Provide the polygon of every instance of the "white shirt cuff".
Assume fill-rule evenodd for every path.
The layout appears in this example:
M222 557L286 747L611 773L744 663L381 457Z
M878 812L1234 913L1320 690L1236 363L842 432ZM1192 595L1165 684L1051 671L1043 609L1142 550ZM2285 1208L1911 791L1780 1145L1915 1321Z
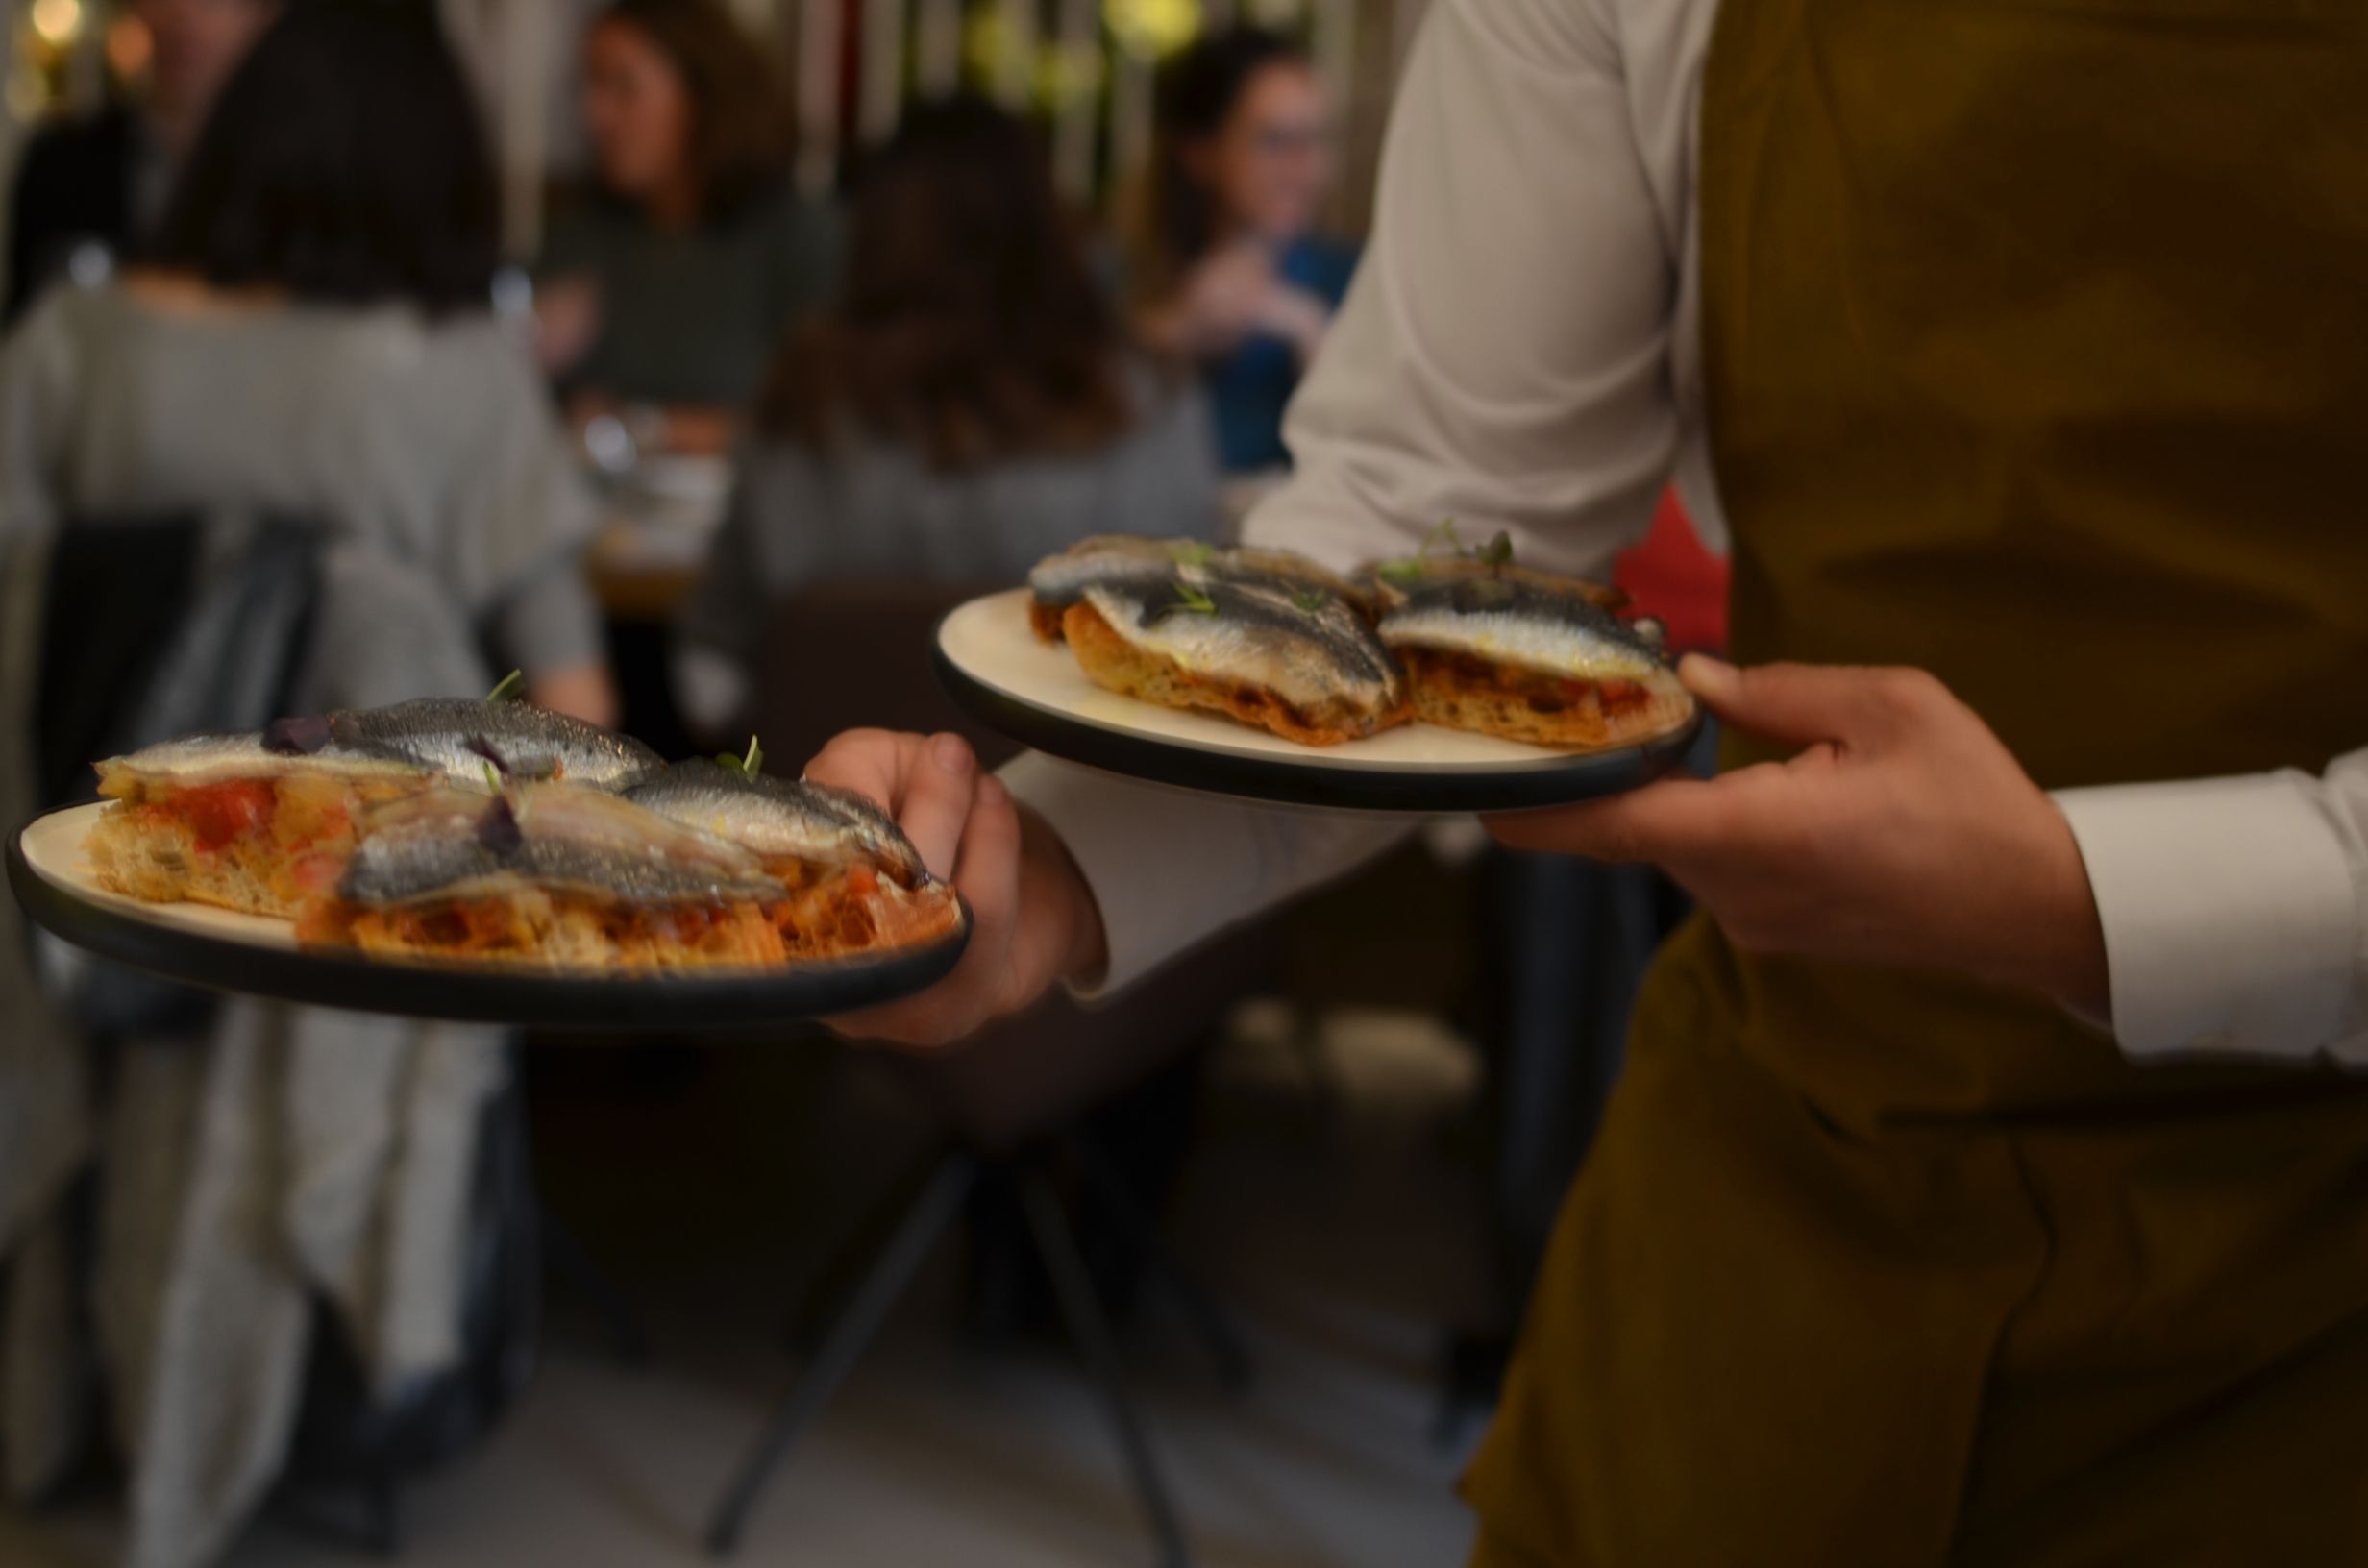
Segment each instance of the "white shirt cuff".
M2185 782L2071 790L2053 796L2072 827L2097 901L2109 961L2113 1032L2126 1054L2138 1059L2233 1053L2307 1060L2334 1043L2341 1032L2361 950L2361 902L2343 839L2318 800L2316 781L2297 772Z
M1004 767L998 774L1017 800L1038 812L1059 834L1100 907L1109 963L1098 984L1072 989L1087 1000L1122 990L1217 933L1359 866L1411 832L1418 820L1374 813L1334 813L1260 805L1118 777L1028 752Z

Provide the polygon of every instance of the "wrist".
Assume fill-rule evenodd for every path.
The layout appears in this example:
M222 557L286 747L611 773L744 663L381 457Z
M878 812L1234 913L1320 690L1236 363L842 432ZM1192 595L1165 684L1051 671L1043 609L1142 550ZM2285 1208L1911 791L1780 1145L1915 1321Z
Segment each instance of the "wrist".
M1057 979L1067 984L1087 988L1098 982L1108 968L1107 937L1099 908L1090 885L1055 829L1036 811L1023 806L1021 813L1026 861L1035 870L1042 895L1061 912L1062 936L1055 950L1058 955Z
M1286 287L1279 290L1269 309L1268 324L1270 329L1295 346L1304 356L1311 356L1320 342L1330 321L1330 309L1322 300L1303 290Z
M2039 851L2032 860L2038 873L2031 905L2033 918L2020 925L2025 940L2011 978L2078 1014L2098 1020L2109 1019L2111 999L2109 963L2100 912L2076 838L2067 821L2049 800Z

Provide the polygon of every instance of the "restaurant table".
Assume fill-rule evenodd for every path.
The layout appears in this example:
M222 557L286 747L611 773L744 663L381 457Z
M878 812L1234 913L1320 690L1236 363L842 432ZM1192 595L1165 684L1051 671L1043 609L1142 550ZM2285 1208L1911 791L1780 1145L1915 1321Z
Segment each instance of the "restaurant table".
M732 476L730 461L723 457L658 455L642 458L622 471L594 471L604 507L604 522L589 553L588 569L604 610L616 619L667 623L701 578L728 504Z
M725 457L662 455L639 456L628 466L593 466L604 518L587 557L586 570L603 611L607 655L620 698L620 727L668 756L685 755L697 748L678 713L672 690L673 623L703 576L729 502L733 469Z

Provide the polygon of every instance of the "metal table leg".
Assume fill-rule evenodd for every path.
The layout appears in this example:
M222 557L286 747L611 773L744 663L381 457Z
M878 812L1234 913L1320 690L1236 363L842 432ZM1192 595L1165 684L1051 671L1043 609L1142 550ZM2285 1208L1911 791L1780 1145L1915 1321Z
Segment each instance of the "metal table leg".
M1042 1173L1027 1170L1017 1177L1024 1207L1068 1326L1100 1395L1128 1467L1144 1512L1158 1543L1162 1568L1191 1568L1191 1552L1160 1466L1125 1389L1117 1345L1054 1190Z
M977 1176L977 1164L968 1154L953 1150L942 1158L821 1338L811 1359L802 1370L715 1513L706 1539L710 1555L726 1557L736 1549L754 1505L771 1474L838 1389L959 1208Z

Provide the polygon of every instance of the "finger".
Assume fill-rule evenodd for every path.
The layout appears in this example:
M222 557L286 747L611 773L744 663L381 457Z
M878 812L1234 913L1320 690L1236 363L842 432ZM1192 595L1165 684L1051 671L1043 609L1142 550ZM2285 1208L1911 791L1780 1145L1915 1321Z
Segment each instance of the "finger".
M1018 884L1022 844L1019 813L1006 788L990 773L977 777L971 810L960 845L955 884L972 905L974 919L981 925L1006 930L1018 917Z
M932 873L943 880L953 877L965 827L973 803L976 764L969 745L958 735L943 733L932 736L918 748L902 781L902 795L897 806L898 821Z
M1483 823L1498 842L1516 849L1578 856L1613 864L1665 863L1698 853L1714 852L1738 831L1738 820L1750 804L1739 797L1758 792L1726 780L1671 779L1631 793L1571 806L1487 817Z
M1824 741L1858 749L1890 738L1936 698L1945 700L1945 689L1930 674L1911 669L1778 663L1742 669L1701 654L1688 654L1679 664L1680 678L1717 717L1739 729L1779 743L1806 747Z
M876 729L847 731L831 739L804 769L802 776L814 782L859 793L893 815L899 810L914 753L924 738Z
M923 1050L937 1050L974 1032L974 1021L988 1017L984 989L992 980L989 959L974 945L951 976L915 998L828 1017L822 1021L836 1034L851 1040L867 1041Z

